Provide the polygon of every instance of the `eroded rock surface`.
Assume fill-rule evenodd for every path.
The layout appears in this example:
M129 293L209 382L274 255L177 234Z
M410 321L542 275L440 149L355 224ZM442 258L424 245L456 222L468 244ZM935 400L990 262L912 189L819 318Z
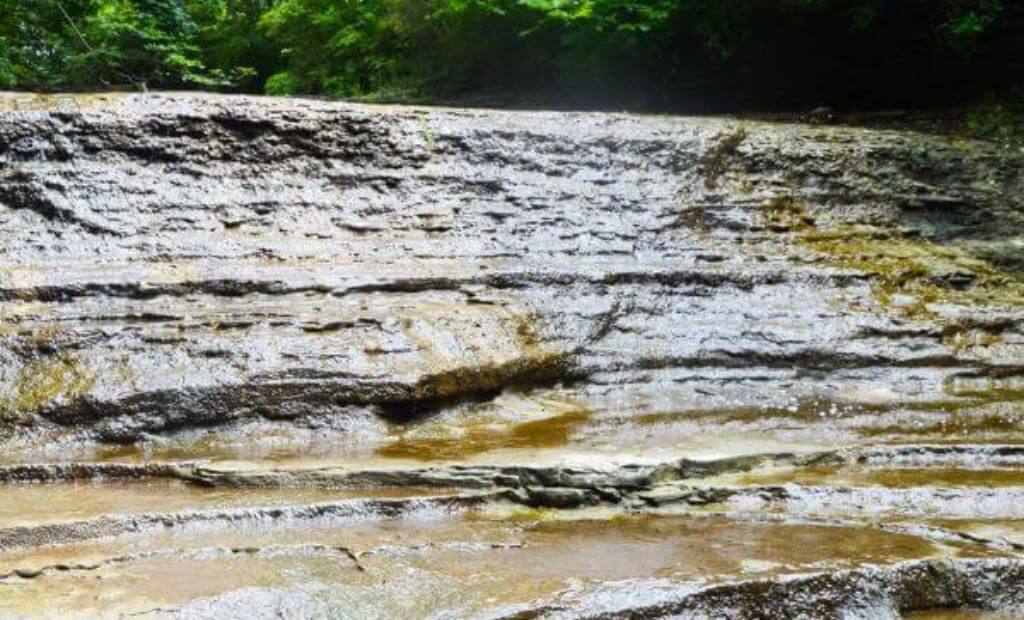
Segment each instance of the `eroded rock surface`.
M4 421L0 498L34 507L20 519L0 514L0 580L24 587L3 614L78 613L224 617L238 613L355 617L889 617L950 607L1024 612L1020 575L1024 531L1024 154L983 142L917 132L728 119L414 108L186 94L73 97L0 96L0 406ZM179 575L158 586L136 576ZM799 554L786 543L795 536L809 541ZM184 583L190 574L210 574L202 585Z

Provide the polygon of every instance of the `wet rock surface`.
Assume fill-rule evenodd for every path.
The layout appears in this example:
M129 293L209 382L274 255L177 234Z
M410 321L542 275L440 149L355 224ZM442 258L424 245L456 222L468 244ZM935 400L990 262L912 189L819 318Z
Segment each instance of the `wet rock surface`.
M987 143L910 131L697 118L392 107L184 94L65 96L0 95L0 413L4 419L0 471L0 585L12 585L4 616L71 615L389 617L926 617L946 609L1024 613L1024 409L1024 154Z

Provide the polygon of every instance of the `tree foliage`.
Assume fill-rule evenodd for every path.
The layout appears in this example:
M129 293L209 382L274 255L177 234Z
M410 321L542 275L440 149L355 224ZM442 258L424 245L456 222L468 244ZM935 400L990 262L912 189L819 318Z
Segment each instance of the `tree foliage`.
M169 85L205 81L199 49L191 42L196 26L182 0L0 0L0 31L4 44L0 56L0 66L6 68L1 78L8 85L31 87L52 87L115 84L149 81Z
M1024 77L1024 9L1018 0L513 0L0 0L0 86L59 89L145 82L154 87L204 87L276 94L308 93L343 97L432 98L502 93L516 95L538 93L652 105L693 105L697 102L742 101L831 103L835 100L872 104L884 94L932 99L958 91L1006 88Z

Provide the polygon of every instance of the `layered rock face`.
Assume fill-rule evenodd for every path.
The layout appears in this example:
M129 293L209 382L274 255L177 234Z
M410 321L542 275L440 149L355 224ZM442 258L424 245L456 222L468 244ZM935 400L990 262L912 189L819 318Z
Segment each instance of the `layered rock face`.
M77 97L4 96L0 121L0 406L4 421L3 480L37 483L8 487L12 507L41 501L40 515L0 522L0 561L27 589L8 611L31 614L95 594L60 581L97 570L123 592L95 612L224 615L237 608L301 615L692 617L876 617L949 606L1021 609L1019 549L1024 542L1024 431L1024 154L997 145L919 132L727 119L413 108L186 94ZM128 575L199 570L226 575L201 588L146 589ZM784 542L796 538L818 551L797 552ZM483 584L468 577L472 566L493 576ZM107 479L87 491L73 480ZM318 587L346 592L320 600Z

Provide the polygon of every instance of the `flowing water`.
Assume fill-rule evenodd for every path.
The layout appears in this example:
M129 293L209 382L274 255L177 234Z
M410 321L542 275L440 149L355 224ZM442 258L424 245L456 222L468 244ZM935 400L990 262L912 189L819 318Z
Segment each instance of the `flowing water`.
M994 144L935 132L728 119L363 106L318 101L161 93L93 96L0 96L0 617L349 618L1011 618L1024 612L1024 288L1018 255L1024 244L1024 155Z

